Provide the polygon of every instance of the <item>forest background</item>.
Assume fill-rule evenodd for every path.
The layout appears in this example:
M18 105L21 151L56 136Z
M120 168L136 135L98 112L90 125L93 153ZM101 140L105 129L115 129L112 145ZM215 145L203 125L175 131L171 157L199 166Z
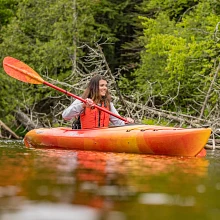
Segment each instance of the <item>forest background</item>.
M68 126L72 123L63 121L61 116L62 112L73 100L69 97L43 85L33 85L20 82L8 76L4 71L2 64L4 57L11 56L26 63L41 75L43 79L80 96L90 78L97 73L105 75L108 79L113 101L122 116L129 116L142 123L164 124L175 126L193 126L197 127L207 125L216 131L220 127L219 116L219 100L220 89L219 85L220 55L220 0L90 0L0 0L0 57L1 61L0 76L0 122L8 127L18 135L22 136L29 130L35 127L43 127ZM0 136L5 136L3 131Z

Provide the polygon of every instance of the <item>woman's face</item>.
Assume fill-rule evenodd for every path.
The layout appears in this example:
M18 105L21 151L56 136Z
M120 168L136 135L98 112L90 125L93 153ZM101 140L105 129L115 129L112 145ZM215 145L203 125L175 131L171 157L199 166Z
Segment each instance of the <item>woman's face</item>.
M100 80L99 83L99 92L100 96L105 96L108 89L107 86L107 81L105 80Z

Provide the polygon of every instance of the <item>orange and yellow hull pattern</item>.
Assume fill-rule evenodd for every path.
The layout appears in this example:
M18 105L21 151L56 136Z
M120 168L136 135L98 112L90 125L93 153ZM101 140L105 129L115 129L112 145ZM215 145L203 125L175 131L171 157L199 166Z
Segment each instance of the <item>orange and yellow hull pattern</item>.
M205 152L204 147L208 140L211 133L211 128L188 128L190 129L168 127L147 125L127 125L120 127L104 128L86 129L74 130L70 128L61 127L55 128L42 128L29 131L24 138L24 142L27 147L54 148L74 149L83 150L109 152L119 152L145 154L163 155L176 156L196 156L200 154L200 156L205 156Z

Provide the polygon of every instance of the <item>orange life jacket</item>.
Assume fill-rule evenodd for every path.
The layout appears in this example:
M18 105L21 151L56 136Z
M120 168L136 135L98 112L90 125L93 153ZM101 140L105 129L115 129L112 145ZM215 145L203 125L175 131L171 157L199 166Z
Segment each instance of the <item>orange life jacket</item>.
M92 108L86 107L84 111L80 116L81 128L83 129L87 128L104 127L108 127L109 125L109 121L110 115L96 108ZM101 107L106 109L109 110L109 108L104 106L103 103Z

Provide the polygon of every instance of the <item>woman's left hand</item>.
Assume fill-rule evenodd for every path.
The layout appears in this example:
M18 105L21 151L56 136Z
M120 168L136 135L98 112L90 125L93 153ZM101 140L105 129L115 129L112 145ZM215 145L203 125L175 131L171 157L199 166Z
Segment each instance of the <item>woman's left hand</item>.
M127 119L127 123L134 123L134 120L133 119L128 117L129 118L125 118Z

